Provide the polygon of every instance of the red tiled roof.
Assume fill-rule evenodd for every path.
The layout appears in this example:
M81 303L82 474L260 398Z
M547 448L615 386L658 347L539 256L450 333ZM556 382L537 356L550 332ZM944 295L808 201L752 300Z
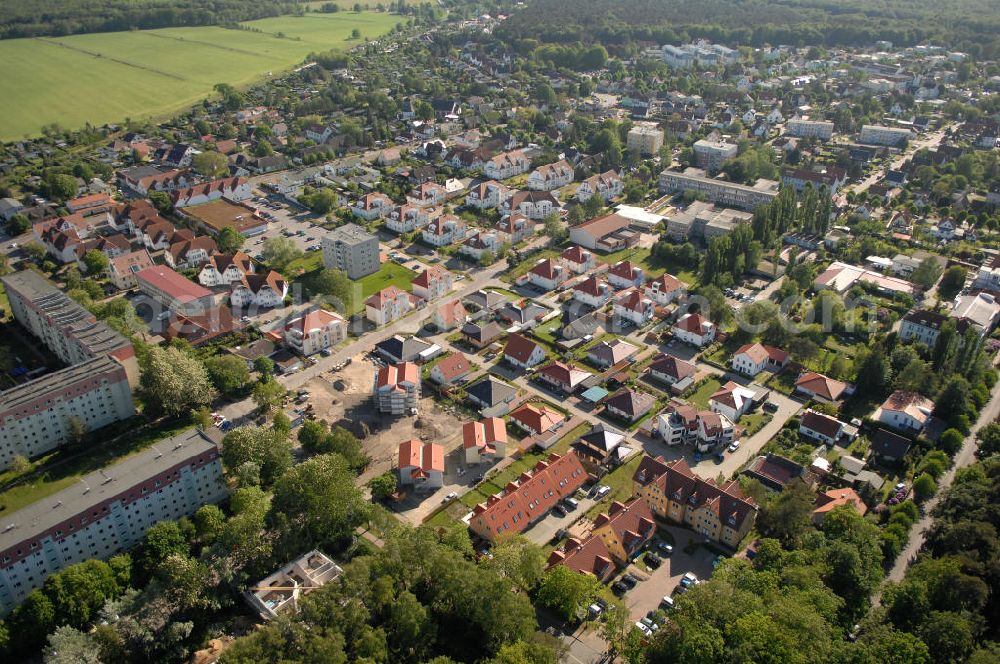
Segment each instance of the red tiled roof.
M532 430L538 432L547 432L564 420L563 414L557 411L550 409L543 405L537 405L529 403L523 405L510 413L510 418L518 423L522 423Z
M436 266L431 266L426 269L410 282L415 286L429 288L433 282L446 278L448 271Z
M433 471L444 472L445 468L443 446L431 443L424 443L420 440L412 439L400 444L398 452L398 468L405 468L414 467L424 472Z
M463 375L467 374L470 370L470 366L466 357L459 351L444 358L434 366L439 371L440 371L445 380L449 382Z
M814 514L825 514L834 509L843 505L853 504L854 506L862 516L867 512L867 507L858 494L852 488L841 488L834 489L821 493L817 498Z
M147 283L179 302L184 303L213 295L209 290L193 282L166 266L153 265L140 271L135 275L138 281Z
M394 286L390 286L374 294L367 299L365 305L381 310L385 307L386 303L395 299L405 292Z
M694 364L668 354L664 354L650 364L648 368L657 372L671 376L679 380L689 376L693 376L697 370Z
M590 256L589 252L578 245L573 245L562 252L561 257L565 260L578 264L586 263Z
M603 582L615 569L611 554L603 540L599 537L592 535L582 542L576 539L571 539L566 542L563 551L553 551L548 558L548 566L562 565L576 572L593 575Z
M845 383L829 378L819 373L807 371L802 373L795 382L795 387L806 390L831 401L838 399L847 387Z
M602 292L607 290L608 286L606 282L595 275L593 275L574 286L574 290L596 297L600 296Z
M344 322L343 318L337 314L323 309L315 309L302 316L291 321L283 328L287 331L297 330L305 336L309 334L312 330L319 330L324 328L336 321Z
M524 473L515 481L510 482L501 493L490 497L487 501L476 506L470 525L477 534L491 540L505 532L521 532L545 513L562 498L572 495L586 480L588 476L575 453L571 451L562 456L553 453L547 460L538 462L531 473Z
M376 385L378 389L389 388L393 388L403 383L417 384L419 377L419 370L416 364L409 362L404 362L394 365L386 365L379 370L376 380Z
M469 422L463 425L463 448L467 449L477 447L493 451L497 442L508 443L505 421L496 417L489 417L477 422Z
M736 481L731 481L719 487L712 479L705 480L695 475L683 458L669 463L661 457L644 456L633 477L634 482L643 486L655 484L660 492L671 500L696 508L707 505L719 518L722 523L734 528L738 529L745 518L754 513L757 507L752 498L745 496Z
M526 364L534 351L539 346L535 342L517 333L514 333L509 336L503 355L508 356L521 363Z
M539 262L529 271L532 273L546 279L554 279L558 276L559 270L559 266L550 259L545 259Z

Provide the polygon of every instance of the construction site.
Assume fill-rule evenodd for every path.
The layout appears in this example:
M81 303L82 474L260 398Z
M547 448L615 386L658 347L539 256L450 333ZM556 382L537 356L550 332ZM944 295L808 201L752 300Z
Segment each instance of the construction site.
M461 445L463 418L445 409L427 394L420 397L416 416L392 417L378 412L372 401L372 389L377 368L364 354L360 354L338 371L325 373L302 386L309 394L307 402L315 419L324 421L332 427L340 426L352 432L360 441L371 462L359 479L360 484L395 467L397 450L401 442L411 439L437 443L444 448L446 455Z

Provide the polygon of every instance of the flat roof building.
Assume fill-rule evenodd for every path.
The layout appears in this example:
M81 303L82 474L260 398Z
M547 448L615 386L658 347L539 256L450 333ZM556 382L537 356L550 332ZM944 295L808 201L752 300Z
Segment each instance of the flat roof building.
M359 279L380 270L380 256L378 238L357 224L349 223L330 232L322 241L324 267L344 271L350 279Z
M674 193L691 191L703 195L708 201L728 207L732 207L751 211L761 204L768 203L777 196L779 184L775 180L759 179L751 186L708 177L704 170L695 168L688 168L682 172L665 170L660 174L659 185L662 193Z
M139 543L148 528L163 520L173 520L191 514L204 504L220 502L226 495L218 447L215 441L199 430L192 429L154 445L111 466L86 475L66 489L5 516L0 521L0 613L6 614L51 575L68 566L93 558L106 559Z

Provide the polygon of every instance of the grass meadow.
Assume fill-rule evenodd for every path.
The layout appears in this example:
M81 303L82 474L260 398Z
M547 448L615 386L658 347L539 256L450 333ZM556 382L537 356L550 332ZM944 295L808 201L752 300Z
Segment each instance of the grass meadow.
M385 13L340 13L277 17L245 23L259 32L210 27L177 28L0 41L0 86L8 92L0 98L0 140L11 140L38 133L41 127L52 122L68 128L122 121L126 118L160 117L187 107L210 94L214 85L221 82L240 87L292 67L311 52L352 47L360 41L351 39L352 30L359 29L363 38L375 38L388 32L402 17Z

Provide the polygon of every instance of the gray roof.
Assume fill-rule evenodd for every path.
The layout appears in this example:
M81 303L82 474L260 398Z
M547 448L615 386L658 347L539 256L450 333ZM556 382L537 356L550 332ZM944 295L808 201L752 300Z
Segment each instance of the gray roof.
M513 387L492 377L487 378L474 384L466 389L466 393L470 396L475 397L479 402L487 404L491 407L508 400L516 396L517 390Z
M375 236L357 224L352 223L348 223L333 230L327 235L327 239L333 242L339 242L350 245L356 244L376 239Z
M106 356L99 356L86 361L45 375L35 379L0 392L0 412L6 412L24 405L41 396L63 387L78 383L92 377L101 376L122 367L117 362Z
M42 533L126 491L145 480L201 454L219 451L212 438L196 429L190 429L169 439L159 441L146 450L128 457L116 464L86 475L69 487L17 511L4 515L0 522L0 551L5 551Z
M432 345L412 337L405 338L395 334L394 336L384 340L376 345L376 348L383 354L391 358L396 358L400 361L412 361L422 352L427 349Z

